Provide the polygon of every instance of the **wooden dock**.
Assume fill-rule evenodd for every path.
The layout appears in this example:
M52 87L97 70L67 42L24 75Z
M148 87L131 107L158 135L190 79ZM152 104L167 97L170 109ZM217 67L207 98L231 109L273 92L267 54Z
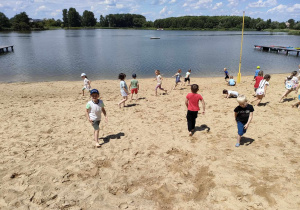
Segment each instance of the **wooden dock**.
M285 54L288 55L289 55L289 52L296 52L296 56L299 56L300 48L287 47L279 46L266 46L254 45L255 49L257 49L268 52L276 52L278 53L282 51L285 51Z
M10 45L8 46L0 46L0 53L4 53L6 49L6 52L9 52L9 48L11 48L12 53L14 51L13 46L14 45Z

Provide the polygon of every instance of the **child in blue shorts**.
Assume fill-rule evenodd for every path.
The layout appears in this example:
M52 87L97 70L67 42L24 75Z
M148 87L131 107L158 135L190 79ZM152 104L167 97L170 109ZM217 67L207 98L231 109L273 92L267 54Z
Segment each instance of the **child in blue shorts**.
M253 113L254 109L252 105L248 104L247 101L246 97L243 95L239 95L237 98L237 102L240 104L234 109L235 115L235 117L237 124L238 131L237 142L235 146L238 147L240 146L240 142L241 138L246 131L253 117Z

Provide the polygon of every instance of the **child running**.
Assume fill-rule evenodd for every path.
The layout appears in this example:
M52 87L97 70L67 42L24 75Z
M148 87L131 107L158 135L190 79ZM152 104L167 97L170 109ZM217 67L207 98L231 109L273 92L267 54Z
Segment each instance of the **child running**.
M84 73L82 73L81 76L82 79L84 79L84 87L82 89L82 94L84 97L84 91L86 88L89 92L91 89L91 83L88 79L86 74Z
M181 71L182 73L181 69L178 69L177 73L171 77L176 77L175 84L172 90L174 90L178 84L179 83L181 83L181 79L180 81L181 75Z
M256 101L258 101L256 105L259 105L263 98L264 97L266 96L267 87L269 86L269 81L271 77L269 74L266 74L264 77L264 79L260 81L259 85L256 91L256 99L250 103L252 104Z
M254 109L252 105L248 104L247 101L246 97L243 95L241 95L237 97L237 102L240 104L234 109L235 115L235 119L237 123L238 133L236 147L239 147L241 138L246 132L246 131L250 124L253 117L253 113Z
M166 90L161 87L162 83L162 78L160 74L160 70L155 70L155 72L157 83L155 90L155 94L157 97L157 89L159 88L161 90L165 91L166 94L167 92L167 90Z
M255 97L256 95L256 90L258 89L260 81L263 80L263 71L259 71L258 75L256 76L254 80L256 81L254 85L255 96L254 94Z
M292 105L293 108L298 106L299 111L300 109L300 93L298 93L298 102Z
M283 98L285 97L294 90L297 92L299 87L298 86L298 79L297 75L298 73L297 71L293 71L290 76L285 79L285 88L287 89L285 93L282 96L279 101L279 103L282 102Z
M132 79L130 84L129 86L129 90L131 90L131 99L132 101L133 97L134 92L136 95L136 99L137 101L138 97L139 83L137 79L136 81L136 74L132 74L133 79Z
M225 79L226 83L227 81L228 78L229 80L229 74L226 67L225 69L224 67Z
M127 101L128 97L129 94L127 85L124 80L125 80L126 76L126 74L122 73L120 73L118 77L120 80L120 88L121 94L123 98L118 104L119 108L121 108L121 104L123 104L123 108L125 105L125 101Z
M101 113L103 113L105 117L106 122L108 121L106 112L103 101L99 99L99 91L96 89L92 89L90 93L92 100L87 103L86 106L86 116L88 121L90 122L94 129L94 139L96 143L96 147L101 147L101 144L99 144L99 126L101 119Z
M186 119L187 117L187 122L188 126L189 136L192 136L195 128L196 120L196 119L198 115L198 111L200 110L199 105L199 101L201 101L202 105L202 109L203 109L202 113L204 116L205 112L205 103L203 97L199 94L197 94L199 87L197 84L193 84L192 86L191 84L191 93L187 94L185 104L188 109Z
M235 86L236 84L235 79L234 81L233 76L230 76L230 79L228 83L229 86Z
M190 79L191 69L189 69L186 73L184 84L184 87L186 83L188 80L188 85L190 85Z
M236 98L240 95L239 94L237 91L233 91L224 89L223 92L223 94L227 95L224 97L228 99L229 98Z
M258 75L258 74L260 71L260 66L257 66L257 68L255 72L254 79L255 81L255 79Z

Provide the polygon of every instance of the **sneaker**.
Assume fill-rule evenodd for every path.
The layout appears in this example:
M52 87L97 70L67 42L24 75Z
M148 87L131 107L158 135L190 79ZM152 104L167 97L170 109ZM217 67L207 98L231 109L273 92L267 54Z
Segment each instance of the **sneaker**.
M236 143L235 147L239 147L241 145L238 143Z

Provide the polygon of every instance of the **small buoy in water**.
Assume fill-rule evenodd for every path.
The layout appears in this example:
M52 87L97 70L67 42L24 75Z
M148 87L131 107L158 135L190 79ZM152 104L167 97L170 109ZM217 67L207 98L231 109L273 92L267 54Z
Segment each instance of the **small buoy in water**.
M152 37L149 39L160 39L160 37Z

